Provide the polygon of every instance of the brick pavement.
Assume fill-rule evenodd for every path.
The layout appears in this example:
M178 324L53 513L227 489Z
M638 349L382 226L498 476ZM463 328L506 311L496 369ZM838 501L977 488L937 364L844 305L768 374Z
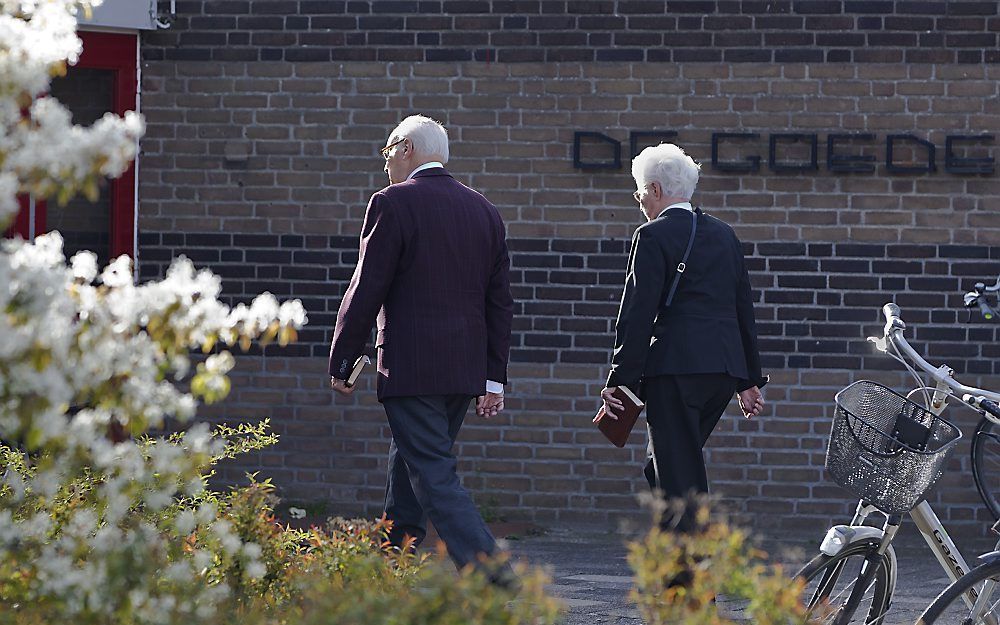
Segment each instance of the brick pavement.
M565 602L565 625L640 625L643 621L627 597L632 581L626 558L626 537L619 533L584 530L553 529L543 536L518 538L506 542L515 558L548 568L553 580L550 592ZM945 575L910 522L902 527L895 543L899 565L899 574L892 606L884 625L905 625L913 623L924 608L948 584ZM775 561L784 564L786 569L795 569L816 552L825 528L818 528L816 532L780 533L764 533L762 545ZM978 554L992 549L992 542L964 533L952 536L969 561ZM721 598L718 605L724 613L739 619L741 606Z

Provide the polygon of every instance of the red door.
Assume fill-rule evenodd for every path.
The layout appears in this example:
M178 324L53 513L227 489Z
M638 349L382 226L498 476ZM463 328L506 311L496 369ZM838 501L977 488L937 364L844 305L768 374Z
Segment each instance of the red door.
M101 265L122 254L135 255L136 197L135 167L133 163L120 178L108 181L102 188L98 201L93 203L82 197L73 198L65 207L53 202L32 202L30 198L21 197L21 210L11 230L25 238L53 230L59 230L65 238L66 257L84 249L95 251ZM69 68L66 77L53 79L50 93L71 110L74 123L88 126L109 111L121 116L127 111L136 109L137 89L137 34L80 32L84 50L77 65Z

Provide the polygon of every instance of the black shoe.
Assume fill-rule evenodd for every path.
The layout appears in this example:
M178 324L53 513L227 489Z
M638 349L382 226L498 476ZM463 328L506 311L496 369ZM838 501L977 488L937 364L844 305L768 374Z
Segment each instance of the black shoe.
M691 571L687 570L680 572L671 578L665 580L665 587L666 589L678 587L690 588L693 582L693 575Z
M523 586L519 577L508 564L504 563L492 571L486 571L486 576L489 583L498 588L509 592L513 594L518 594Z

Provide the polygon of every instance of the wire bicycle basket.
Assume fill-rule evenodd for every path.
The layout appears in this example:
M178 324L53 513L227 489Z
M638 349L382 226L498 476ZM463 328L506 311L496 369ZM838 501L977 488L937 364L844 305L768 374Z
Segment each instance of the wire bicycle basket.
M954 425L883 385L863 379L848 386L835 395L836 406L826 458L826 467L833 480L842 487L888 514L902 514L912 510L942 475L946 460L961 436L961 431Z

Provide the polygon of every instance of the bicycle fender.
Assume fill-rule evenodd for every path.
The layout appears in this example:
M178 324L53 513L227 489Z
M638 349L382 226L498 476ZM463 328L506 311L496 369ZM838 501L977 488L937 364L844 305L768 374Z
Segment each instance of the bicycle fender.
M846 546L861 542L869 542L873 547L881 543L884 533L881 528L866 526L859 526L837 525L829 529L821 547L821 552L828 556L832 557ZM897 579L898 565L894 547L890 544L887 549L885 555L889 558L890 566L888 585L890 597L894 595ZM983 556L995 555L1000 559L1000 550ZM838 539L842 542L837 544Z
M977 565L990 564L1000 562L1000 550L982 554L977 557Z

